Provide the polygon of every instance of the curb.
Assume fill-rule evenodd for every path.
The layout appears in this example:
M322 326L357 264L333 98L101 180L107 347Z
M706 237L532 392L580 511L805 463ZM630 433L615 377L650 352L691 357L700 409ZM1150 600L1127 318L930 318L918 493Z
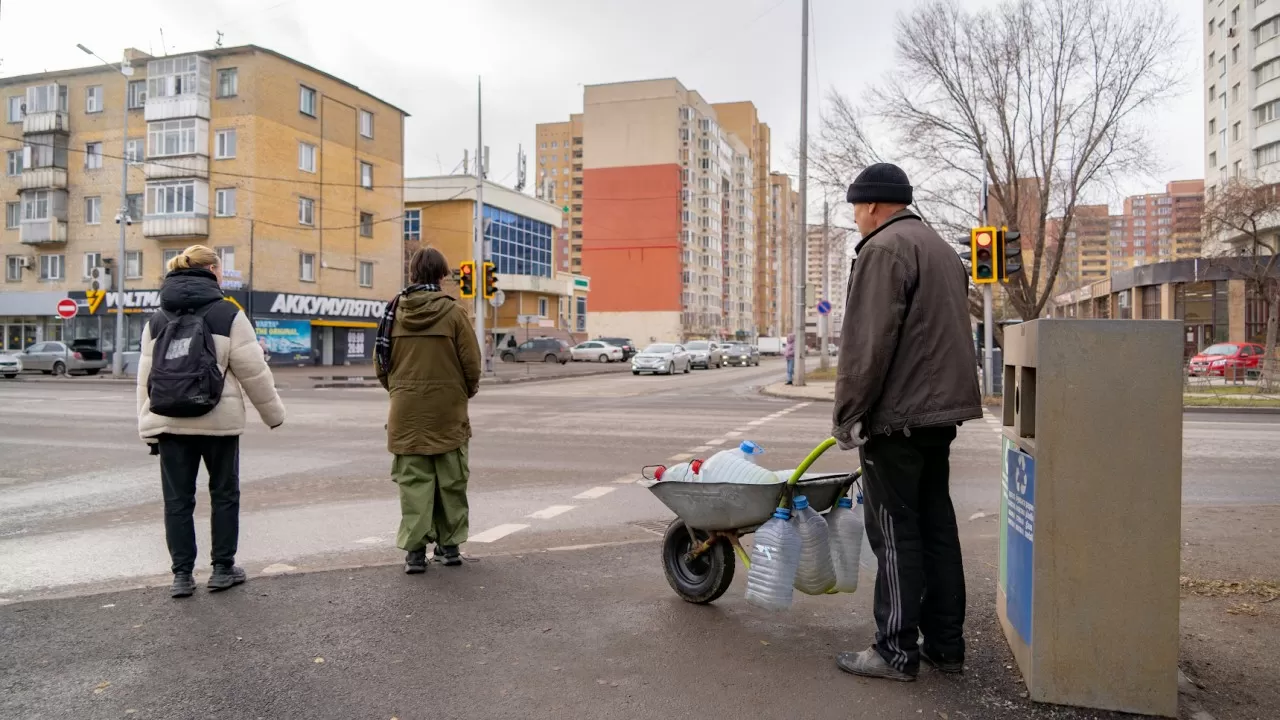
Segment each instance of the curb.
M1245 414L1268 415L1280 415L1280 407L1231 406L1183 406L1183 413L1200 414Z
M822 397L816 397L784 391L777 391L771 390L766 386L760 388L759 393L766 396L792 400L824 402L834 402L834 398Z

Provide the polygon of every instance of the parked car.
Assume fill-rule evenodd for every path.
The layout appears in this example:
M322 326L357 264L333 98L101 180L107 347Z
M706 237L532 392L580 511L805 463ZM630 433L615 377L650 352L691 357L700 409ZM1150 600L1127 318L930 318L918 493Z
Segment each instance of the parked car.
M576 361L599 362L604 363L624 360L624 352L621 347L598 340L583 342L571 349L572 360Z
M745 344L736 344L728 347L725 353L725 364L731 366L759 366L760 360L760 355L758 350L753 346Z
M504 349L500 357L505 362L538 362L566 364L573 358L567 342L554 338L536 338L527 341L514 348Z
M20 358L16 355L0 353L0 375L8 379L14 378L23 371L23 366Z
M637 349L629 338L613 337L600 337L595 340L619 347L623 350L623 360L628 360L637 353Z
M39 370L45 374L60 375L82 373L88 375L96 375L108 365L104 353L96 348L96 340L77 340L70 345L57 341L48 341L30 346L22 353L22 365L26 371Z
M638 375L643 372L671 375L678 371L685 373L690 372L691 361L690 356L683 346L677 344L663 343L651 344L632 358L632 369L633 375Z
M720 345L713 342L695 340L689 342L684 346L690 357L691 366L704 369L719 368L724 365L724 352Z
M1262 345L1250 343L1220 343L1212 345L1190 359L1187 372L1192 375L1226 376L1228 368L1242 368L1246 370L1258 368L1266 350Z

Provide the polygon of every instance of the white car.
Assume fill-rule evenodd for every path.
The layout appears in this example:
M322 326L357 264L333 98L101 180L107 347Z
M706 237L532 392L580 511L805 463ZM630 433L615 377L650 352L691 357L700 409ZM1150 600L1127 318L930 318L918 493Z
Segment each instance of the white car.
M14 355L0 353L0 375L8 379L16 378L18 374L23 371L23 366L20 358Z
M672 375L678 372L689 373L692 362L690 356L680 344L658 343L650 345L632 358L632 375L638 375L644 372Z
M624 360L624 352L622 348L602 341L586 341L570 349L572 361L581 361L606 363Z

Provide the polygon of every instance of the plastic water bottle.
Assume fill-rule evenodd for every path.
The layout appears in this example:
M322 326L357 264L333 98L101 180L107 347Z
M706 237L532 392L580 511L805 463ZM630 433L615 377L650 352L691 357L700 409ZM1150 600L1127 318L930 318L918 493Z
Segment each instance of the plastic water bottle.
M860 556L860 566L874 572L878 571L878 563L873 550L872 550L866 530L866 507L861 493L857 493L857 507L862 514L863 523L862 540L862 548Z
M841 496L836 507L826 517L830 535L830 549L836 577L835 591L845 593L852 593L857 589L864 536L863 509L861 503L855 511L851 498Z
M764 452L759 446L749 441L745 441L737 448L720 451L704 462L699 473L701 481L706 482L741 483L745 484L754 483L762 484L778 482L775 473L759 466L754 461L754 457Z
M699 471L702 464L702 460L695 460L678 464L669 468L663 467L659 467L654 473L657 480L665 482L697 482L699 479Z
M747 578L746 599L749 604L768 610L785 610L791 607L793 596L793 586L800 560L801 542L799 533L789 521L790 511L785 508L778 508L770 519L755 532L751 558L751 566Z
M794 501L795 513L791 522L795 525L801 541L800 559L794 585L795 589L810 595L820 595L825 593L835 585L837 580L832 560L828 525L826 520L810 506L806 496L795 496Z

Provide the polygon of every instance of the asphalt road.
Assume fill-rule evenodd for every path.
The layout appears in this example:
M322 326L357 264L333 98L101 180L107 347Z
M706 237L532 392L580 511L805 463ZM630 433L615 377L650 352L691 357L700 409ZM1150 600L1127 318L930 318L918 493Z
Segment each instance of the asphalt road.
M830 406L762 397L756 389L780 376L780 361L759 368L711 370L673 377L616 375L485 388L472 405L471 560L461 570L435 568L424 578L405 578L395 567L402 555L393 544L399 508L384 446L385 395L380 389L285 390L290 419L275 432L255 423L242 441L241 562L254 578L246 588L176 604L154 586L168 581L156 463L136 437L132 394L123 388L56 383L0 383L0 641L1 715L11 717L138 717L721 717L738 716L873 717L1042 717L1023 701L991 612L999 480L999 437L994 417L964 425L953 448L953 495L962 527L971 591L971 671L960 681L932 676L912 687L840 678L830 663L830 652L867 642L872 632L866 591L849 598L801 598L790 616L761 615L741 602L741 579L714 608L695 608L679 602L663 581L656 542L672 514L636 482L643 466L708 454L746 438L765 446L764 465L793 467L829 430ZM1184 498L1188 508L1280 504L1280 417L1187 415L1184 424ZM818 470L851 470L854 457L832 450L817 464ZM207 526L207 502L201 499L197 526ZM207 563L207 535L201 534L201 563Z

